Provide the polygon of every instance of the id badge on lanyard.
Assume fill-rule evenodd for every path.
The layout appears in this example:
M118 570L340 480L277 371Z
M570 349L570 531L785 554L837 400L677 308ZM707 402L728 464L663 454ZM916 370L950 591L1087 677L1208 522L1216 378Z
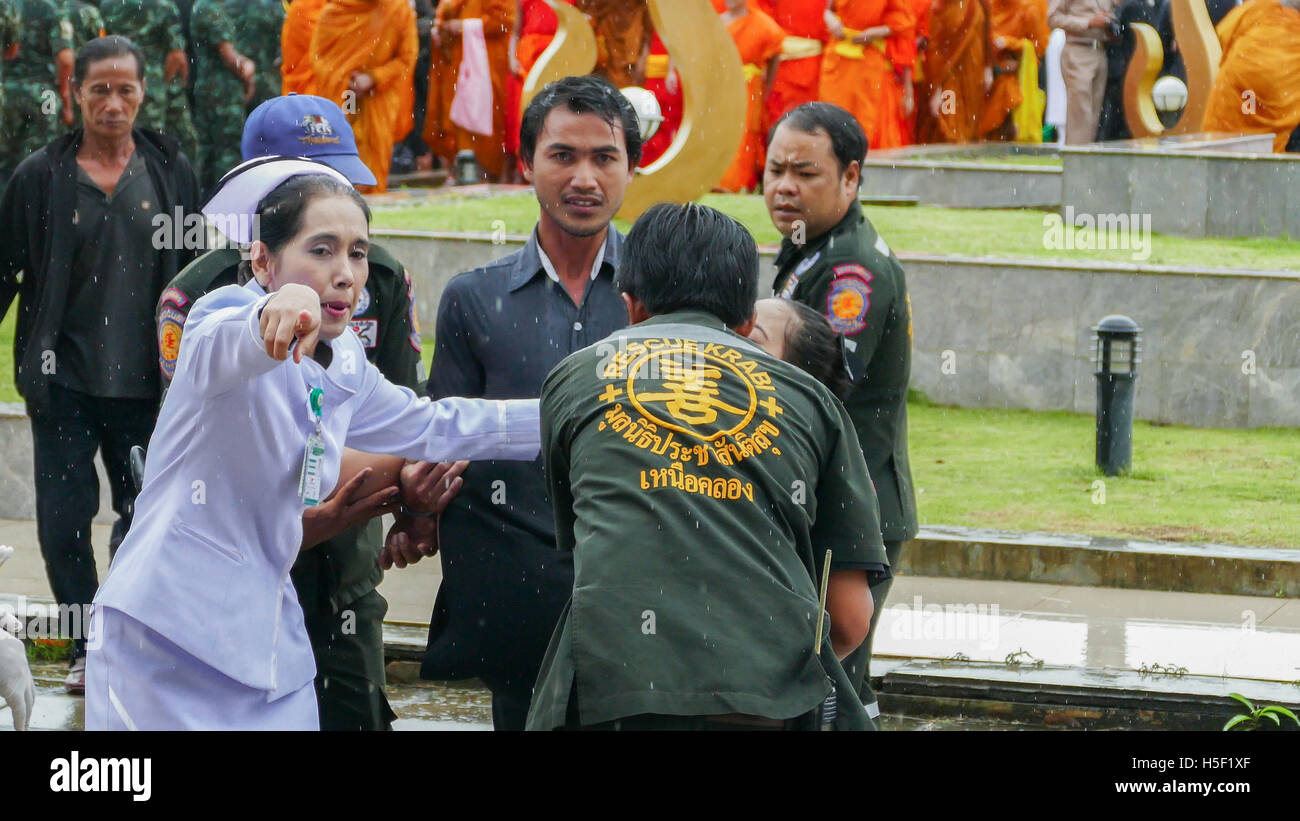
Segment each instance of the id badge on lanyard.
M299 494L303 503L308 506L315 506L320 502L321 490L321 480L323 471L325 451L324 441L322 435L322 399L323 391L319 388L314 387L309 390L308 403L309 420L314 426L313 432L307 437L302 467L300 475Z

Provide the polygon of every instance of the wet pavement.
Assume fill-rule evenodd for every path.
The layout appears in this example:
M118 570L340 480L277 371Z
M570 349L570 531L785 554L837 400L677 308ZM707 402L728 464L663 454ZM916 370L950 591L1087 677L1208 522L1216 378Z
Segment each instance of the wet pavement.
M388 692L390 703L399 717L394 726L395 731L492 731L490 693L475 682L439 683L401 681L390 681ZM46 662L33 664L33 675L37 682L37 695L31 725L32 731L53 731L82 730L84 725L84 698L65 693L61 682L67 670L63 663ZM999 730L1040 729L1037 725L969 717L920 718L904 716L883 715L883 729L900 731ZM0 733L11 729L7 708L0 708ZM407 679L413 671L400 667L389 672L399 679Z
M884 693L922 694L942 689L953 698L1016 698L1041 704L1049 693L1100 709L1200 705L1211 711L1225 703L1228 692L1239 692L1264 703L1300 704L1300 600L1271 596L1221 595L1033 582L1017 582L901 575L896 581L876 630L874 676L889 671ZM442 576L437 558L387 575L380 589L390 604L384 637L389 657L402 660L390 667L390 700L400 717L398 729L490 729L490 697L477 683L441 685L421 681L409 672L411 661L420 658L426 640L428 619ZM0 572L0 605L48 602L49 590L36 544L34 523L0 521L0 544L13 544L18 550ZM61 693L62 669L56 666L43 670L34 726L45 730L81 726L81 701ZM966 710L967 717L954 720L887 717L886 727L929 730L983 728L978 710ZM96 525L94 535L102 576L108 528ZM884 709L917 714L903 698L895 708L882 697ZM0 727L9 728L8 709L0 709ZM991 720L988 727L1031 727Z

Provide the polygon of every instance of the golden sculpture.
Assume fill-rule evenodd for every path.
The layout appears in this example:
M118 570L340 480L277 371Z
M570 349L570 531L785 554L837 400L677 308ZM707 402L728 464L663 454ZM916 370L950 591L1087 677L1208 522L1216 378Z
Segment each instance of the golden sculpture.
M521 94L521 111L525 109L535 94L548 83L570 76L590 74L596 63L597 51L595 36L585 16L574 7L562 1L545 0L555 10L558 20L556 33L552 41L537 59L525 80Z
M745 81L738 51L709 0L649 0L650 15L677 71L683 91L683 117L672 144L657 161L639 171L627 190L619 217L632 222L655 202L689 202L710 191L728 169L741 142L747 105ZM536 62L525 81L521 99L524 107L545 84L568 75L591 73L596 61L595 37L585 15L565 2L546 0L558 12L557 36Z
M1187 101L1176 124L1167 129L1159 121L1152 98L1152 88L1163 66L1164 56L1159 36L1149 24L1135 23L1132 27L1135 38L1135 51L1126 73L1124 87L1124 110L1126 120L1133 138L1200 132L1209 97L1222 55L1222 49L1209 16L1204 0L1170 0L1175 38L1183 57L1187 79Z

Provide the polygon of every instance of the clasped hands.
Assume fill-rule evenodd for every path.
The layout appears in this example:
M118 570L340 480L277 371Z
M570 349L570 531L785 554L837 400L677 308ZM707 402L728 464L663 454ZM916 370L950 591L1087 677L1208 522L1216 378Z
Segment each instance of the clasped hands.
M399 458L378 456L345 450L339 475L350 477L338 486L328 499L304 512L302 549L311 548L374 517L391 513L396 517L379 557L380 566L387 570L394 565L400 568L436 553L438 517L460 490L463 483L461 476L469 462L407 462Z

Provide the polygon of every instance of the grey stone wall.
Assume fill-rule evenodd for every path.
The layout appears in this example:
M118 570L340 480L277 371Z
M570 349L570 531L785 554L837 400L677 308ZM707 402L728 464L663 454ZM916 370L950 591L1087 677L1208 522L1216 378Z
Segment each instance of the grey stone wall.
M1257 236L1300 237L1300 158L1295 155L1233 153L1229 151L1175 151L1160 153L1103 146L1061 147L1064 171L1060 203L1081 214L1150 214L1153 231L1186 236Z
M1134 318L1144 330L1135 409L1138 418L1204 427L1300 426L1300 279L1297 275L1207 274L1160 267L1099 266L1050 267L1018 261L935 259L904 258L913 307L915 328L912 384L936 401L970 407L997 407L1095 412L1091 326L1107 314L1122 313ZM951 350L955 373L943 373L944 352Z
M944 162L914 160L872 159L868 156L864 173L865 186L872 195L907 196L916 197L919 204L971 208L1055 208L1062 203L1062 169L1032 165Z

